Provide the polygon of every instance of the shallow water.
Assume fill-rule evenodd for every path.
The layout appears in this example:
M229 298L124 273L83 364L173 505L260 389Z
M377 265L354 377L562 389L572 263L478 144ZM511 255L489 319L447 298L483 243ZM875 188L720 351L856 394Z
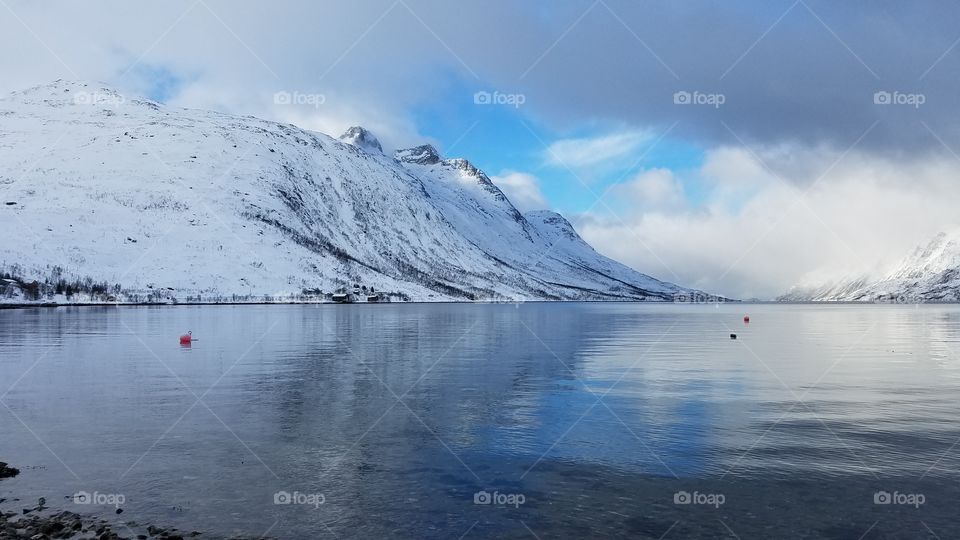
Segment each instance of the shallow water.
M22 469L21 476L0 482L0 497L46 498L50 505L79 512L202 531L208 536L472 538L488 537L775 538L945 538L957 536L956 506L960 491L960 307L761 305L526 304L522 305L209 306L0 310L0 459ZM108 505L72 503L77 491L124 497L122 517ZM176 337L190 328L199 341L181 348ZM498 504L474 504L479 491L495 494ZM278 492L293 493L294 504L274 504ZM884 491L895 504L875 504Z

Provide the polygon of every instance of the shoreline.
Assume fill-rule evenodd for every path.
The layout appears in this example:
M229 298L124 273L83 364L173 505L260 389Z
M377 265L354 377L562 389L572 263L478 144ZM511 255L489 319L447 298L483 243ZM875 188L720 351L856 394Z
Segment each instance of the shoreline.
M164 529L150 525L145 525L132 521L123 522L119 527L105 519L92 516L85 516L66 510L55 511L48 507L39 504L32 508L23 508L22 513L0 511L0 538L11 539L47 540L52 539L82 539L95 538L99 540L142 540L151 538L159 540L182 540L204 536L203 533L195 531L184 533L174 528ZM11 502L20 501L15 498Z
M613 305L622 304L706 306L733 304L744 306L755 305L800 306L895 306L904 307L960 305L960 301L940 301L932 302L900 303L857 301L792 301L788 302L770 301L745 301L729 299L723 302L677 302L634 300L529 300L507 301L455 301L451 300L435 301L360 302L301 301L217 302L159 302L149 303L145 302L133 303L103 302L63 303L0 303L0 310L51 308L114 307L118 308L143 307L228 306L262 306L266 305L285 306L301 305L360 306L439 305L513 305L518 306L522 304L609 304Z
M528 300L506 301L468 301L443 300L439 301L406 301L384 302L347 302L311 301L205 302L179 302L175 303L165 302L141 302L137 303L109 302L55 303L50 302L36 303L0 303L0 309L37 308L78 307L167 307L190 306L227 306L250 305L327 305L350 306L379 305L508 305L531 304L578 304L582 303L599 304L643 304L666 305L714 305L714 303L698 303L636 300ZM739 301L728 300L719 304L729 303L744 304ZM758 304L767 302L755 302ZM768 302L774 304L778 302Z
M41 498L33 505L16 497L6 498L0 497L0 539L21 540L84 539L111 540L184 540L190 538L217 538L195 530L187 532L172 528L164 528L131 520L119 522L106 519L102 514L92 515L84 515L61 508L55 508L47 503L54 499ZM0 461L0 483L5 478L11 478L20 474L19 470ZM123 509L118 507L115 514L123 514ZM235 540L243 540L245 537L230 537Z

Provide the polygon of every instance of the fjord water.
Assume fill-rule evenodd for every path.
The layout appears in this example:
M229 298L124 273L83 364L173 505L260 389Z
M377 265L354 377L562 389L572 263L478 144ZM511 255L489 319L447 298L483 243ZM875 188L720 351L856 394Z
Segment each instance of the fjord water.
M0 459L22 469L21 476L0 481L0 510L17 509L42 495L53 508L204 532L204 536L470 538L492 537L771 538L948 538L960 531L955 518L960 486L960 306L537 304L501 305L434 305L319 305L42 308L0 311ZM74 504L69 496L79 491L124 495L124 514L116 516L111 506ZM190 329L198 341L181 348L176 337Z

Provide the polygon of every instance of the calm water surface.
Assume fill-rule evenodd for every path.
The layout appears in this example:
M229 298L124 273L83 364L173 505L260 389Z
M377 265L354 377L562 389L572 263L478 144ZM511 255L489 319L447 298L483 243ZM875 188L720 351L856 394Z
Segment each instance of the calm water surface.
M562 537L701 538L951 538L960 534L960 306L667 306L624 304L529 304L523 305L228 306L141 308L67 308L0 311L0 459L22 469L21 476L0 482L0 498L46 499L51 506L105 517L203 531L205 537L241 535L283 538L539 538ZM116 517L112 507L74 504L70 495L79 491L124 495L124 514ZM190 328L198 339L191 347L180 347L176 337ZM274 504L280 492L292 493L294 504ZM8 500L0 510L23 506Z

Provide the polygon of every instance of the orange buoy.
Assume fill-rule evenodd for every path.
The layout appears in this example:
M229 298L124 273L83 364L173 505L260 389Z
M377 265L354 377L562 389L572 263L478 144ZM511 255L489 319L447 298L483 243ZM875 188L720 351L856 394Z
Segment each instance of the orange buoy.
M743 319L744 323L749 323L750 321L750 317L748 316L744 316Z
M180 336L179 339L180 344L191 344L192 342L192 331L188 331L188 333Z

